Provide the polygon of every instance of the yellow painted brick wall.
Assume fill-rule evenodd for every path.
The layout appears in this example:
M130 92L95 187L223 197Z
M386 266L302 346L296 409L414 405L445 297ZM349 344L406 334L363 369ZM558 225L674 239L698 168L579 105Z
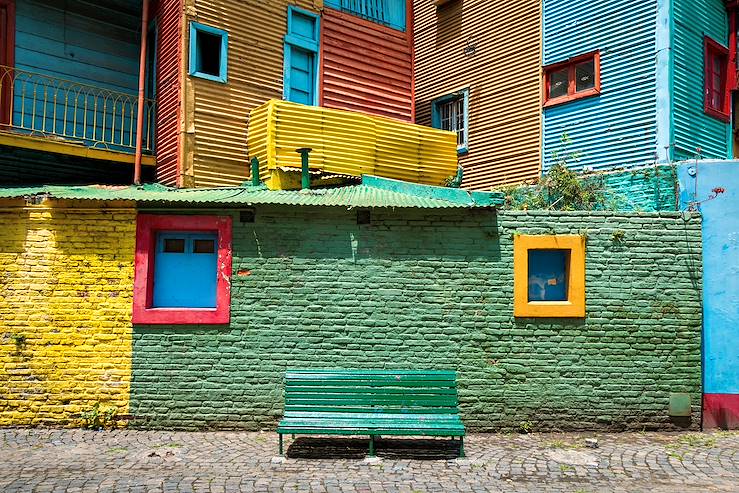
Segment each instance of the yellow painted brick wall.
M80 413L90 410L99 401L101 409L116 407L119 414L127 414L131 373L131 315L135 242L135 209L75 209L45 204L40 207L0 208L0 359L0 426L53 424L60 425L81 425Z

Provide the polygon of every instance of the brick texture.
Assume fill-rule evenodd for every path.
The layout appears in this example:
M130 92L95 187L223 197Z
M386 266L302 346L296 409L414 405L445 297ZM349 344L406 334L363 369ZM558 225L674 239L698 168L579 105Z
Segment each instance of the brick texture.
M79 414L100 401L103 409L114 407L121 413L127 414L131 363L131 317L133 262L135 234L135 210L117 211L42 208L8 209L0 213L0 222L3 226L0 235L0 426L49 424L58 425L80 425Z
M480 431L504 429L669 429L679 426L699 427L701 390L701 237L699 216L674 213L493 212L398 210L372 210L372 224L357 226L354 210L265 206L257 208L257 223L243 225L234 214L234 264L231 323L228 327L133 327L133 371L130 408L138 427L262 429L274 427L282 412L282 374L288 368L430 368L458 370L462 418L470 429ZM513 280L512 239L515 234L586 234L586 276L587 318L583 319L516 319L512 316ZM670 393L685 392L692 396L692 420L675 424L668 415Z

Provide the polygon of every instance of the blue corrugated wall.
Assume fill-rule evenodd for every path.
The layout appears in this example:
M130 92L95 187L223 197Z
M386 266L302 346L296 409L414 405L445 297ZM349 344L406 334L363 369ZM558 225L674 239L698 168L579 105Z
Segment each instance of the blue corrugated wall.
M674 41L673 102L674 126L673 141L675 145L674 159L694 158L698 147L702 150L701 155L705 158L725 159L730 157L730 130L729 125L704 113L704 36L708 36L724 46L728 46L728 19L723 0L674 0Z
M90 145L99 145L100 140L105 142L107 148L130 151L133 141L138 83L141 2L133 0L109 0L102 2L78 0L16 0L16 39L13 126L34 133L55 134ZM129 149L114 144L125 142ZM131 96L120 97L117 93L124 93ZM101 88L115 93L101 92ZM78 84L94 86L90 88Z
M16 0L16 68L124 92L136 94L138 83L140 12L142 2L116 0L101 2L74 0Z
M586 165L598 170L611 169L618 166L630 167L654 162L656 149L656 114L655 69L657 0L606 0L598 2L573 2L569 0L544 0L544 34L543 63L547 65L599 49L601 56L601 92L599 96L571 102L545 109L543 119L543 148L544 172L552 165L552 152L560 150L562 134L566 133L571 140L567 151L579 154L579 161L570 161L571 167L579 169Z

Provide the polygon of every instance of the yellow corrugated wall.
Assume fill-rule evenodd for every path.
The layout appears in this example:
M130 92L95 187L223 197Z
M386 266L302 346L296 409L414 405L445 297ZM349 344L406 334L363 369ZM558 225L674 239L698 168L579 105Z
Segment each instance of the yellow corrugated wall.
M368 174L426 184L441 185L444 180L457 172L456 134L387 118L339 110L308 106L277 100L273 100L253 110L249 127L249 147L252 156L260 160L260 175L265 180L276 167L301 167L301 159L296 149L306 147L311 148L310 169L332 173L354 175Z
M223 84L187 76L193 90L185 95L194 98L191 119L192 123L187 130L192 138L184 141L193 148L185 151L185 160L192 159L192 178L188 184L200 187L234 185L242 183L248 175L247 146L247 125L250 111L270 99L283 97L283 40L287 27L287 5L295 5L318 14L323 5L323 0L302 0L298 1L276 0L194 0L194 8L186 9L187 19L229 31L228 84ZM190 36L186 28L185 35Z
M541 165L541 1L537 0L468 0L448 3L438 9L432 0L414 0L416 123L431 125L431 105L433 99L469 87L470 93L469 126L469 155L459 157L465 169L464 187L483 190L538 177Z

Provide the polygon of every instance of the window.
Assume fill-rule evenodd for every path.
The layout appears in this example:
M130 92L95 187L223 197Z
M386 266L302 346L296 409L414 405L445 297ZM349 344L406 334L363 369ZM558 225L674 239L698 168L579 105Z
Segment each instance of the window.
M377 23L383 24L398 30L406 31L407 7L406 0L325 0L324 5L338 10L342 10Z
M227 83L228 35L226 31L197 23L190 22L190 31L189 74L201 78L223 83Z
M705 81L705 91L704 110L706 114L728 123L730 116L730 99L727 84L727 80L729 60L729 50L712 39L704 37L705 59L704 75Z
M555 64L544 67L544 106L550 106L600 94L600 57L598 51L573 58L565 62Z
M433 127L445 130L452 131L457 133L457 142L458 154L468 153L469 115L469 90L465 89L436 99L432 102L432 121Z
M227 324L230 317L231 238L231 218L226 216L186 216L141 214L138 218L134 294L133 324Z
M284 99L294 102L309 105L318 105L318 56L320 27L318 15L290 6L288 10L288 20L287 33L284 39Z
M585 317L585 243L583 237L570 235L543 235L539 236L518 235L514 236L514 316L519 317Z

